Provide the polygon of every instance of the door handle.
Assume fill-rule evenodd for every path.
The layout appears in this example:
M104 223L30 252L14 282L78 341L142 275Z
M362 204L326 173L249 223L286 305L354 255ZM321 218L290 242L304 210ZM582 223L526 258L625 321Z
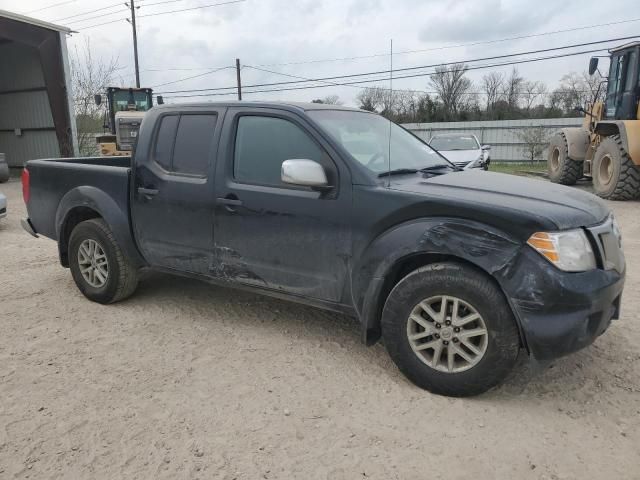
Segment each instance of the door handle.
M216 204L235 207L244 205L242 201L236 198L217 198L216 200Z
M160 190L156 189L152 189L148 188L138 187L137 192L142 195L149 196L153 196L158 194Z

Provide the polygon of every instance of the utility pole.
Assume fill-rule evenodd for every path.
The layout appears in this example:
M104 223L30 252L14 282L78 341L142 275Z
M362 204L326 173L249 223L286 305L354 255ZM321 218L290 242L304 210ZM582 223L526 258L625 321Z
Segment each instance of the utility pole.
M237 57L236 60L236 68L237 82L237 86L238 100L242 100L241 78L240 67L240 61Z
M135 4L135 0L130 0L131 18L131 22L133 33L134 60L135 68L136 88L140 88L140 81L139 68L138 55L137 34L136 23Z

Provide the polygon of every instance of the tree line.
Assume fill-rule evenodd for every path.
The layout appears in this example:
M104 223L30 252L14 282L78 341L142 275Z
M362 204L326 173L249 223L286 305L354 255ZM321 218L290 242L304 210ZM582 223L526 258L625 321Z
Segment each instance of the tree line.
M534 118L553 118L567 116L579 116L574 107L583 106L602 93L599 79L584 73L573 72L563 76L557 88L550 91L544 82L527 80L514 68L507 74L495 71L489 72L477 84L467 77L468 66L464 64L437 67L435 73L430 76L426 91L400 89L392 91L383 87L364 88L355 98L358 108L379 113L399 123L418 123L452 121L529 119ZM333 95L313 101L320 103L341 103L337 96Z

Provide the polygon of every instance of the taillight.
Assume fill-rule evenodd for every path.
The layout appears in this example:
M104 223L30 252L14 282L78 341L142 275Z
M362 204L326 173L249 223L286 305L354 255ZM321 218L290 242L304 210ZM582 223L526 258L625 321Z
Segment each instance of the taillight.
M29 171L25 168L24 168L21 175L22 187L23 197L25 204L28 204L30 197L30 176Z

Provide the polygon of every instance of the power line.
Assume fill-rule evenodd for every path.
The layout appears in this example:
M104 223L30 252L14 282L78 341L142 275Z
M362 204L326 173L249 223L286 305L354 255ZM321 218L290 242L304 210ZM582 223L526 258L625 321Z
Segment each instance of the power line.
M200 74L185 78L180 79L175 81L169 82L164 83L153 86L152 88L156 88L162 86L173 84L188 80L195 78L201 77L207 75L226 69L236 68L233 66L224 66L226 67L222 67Z
M188 11L196 10L225 5L229 4L242 3L248 0L232 0L224 2L187 8L177 10L158 12L139 16L140 18L147 17L170 14L173 13L180 13Z
M462 64L491 60L541 53L598 44L631 39L639 37L638 35L627 37L622 37L597 41L536 50L494 56L481 58L438 63L434 64L409 67L399 68L394 69L395 72L409 71L464 63ZM311 79L306 81L322 81L375 75L390 73L389 69L380 71L366 72L345 75L341 75L317 78ZM298 80L296 81L277 82L248 85L244 88L249 88L300 83L304 80ZM234 87L219 87L217 88L193 90L172 91L164 93L178 93L189 92L222 90L236 88ZM600 51L605 49L599 49L594 51Z
M106 16L108 16L122 13L122 11L114 11L112 12L108 12L93 16L74 20L69 21L65 21L66 26L67 25L74 24L81 22L89 21L90 20L99 18L103 18ZM123 8L126 8L124 3L120 3L119 6ZM81 27L79 28L83 28L85 27ZM112 8L114 7L109 7Z
M123 3L122 2L118 2L118 3L113 4L100 8L87 11L73 15L59 18L51 21L54 22L63 21L68 19L75 18L86 15L109 9L116 7L122 7ZM92 17L90 18L94 18L96 17Z
M142 18L183 12L213 7L231 4L240 3L246 2L248 0L231 0L229 1L212 4L176 10L168 11L157 12L144 15L138 15L137 18ZM110 24L115 23L121 20L125 20L127 18L122 18L111 21L87 26L81 26L79 30L86 30L92 28Z
M25 12L22 14L26 15L38 12L56 7L71 3L73 3L77 0L66 0L68 1L61 2L54 4L53 4L40 8Z
M492 64L480 65L468 67L466 70L472 70L504 66L541 61L599 52L604 49L589 50L556 55L552 56L527 59ZM325 88L330 85L308 85L304 86L296 86L273 89L267 89L247 91L245 93L264 93L321 88ZM378 82L388 80L384 76L383 78L369 79L345 82L338 84L341 86ZM210 93L207 94L172 95L166 98L184 98L213 96L226 95L226 93ZM422 73L399 76L394 76L394 79L400 79L421 77L435 73L433 72L420 72ZM219 89L204 89L202 90L187 90L162 93L182 93L204 91L221 90ZM278 85L278 82L271 84L261 84L265 86L274 85ZM235 87L223 87L226 89ZM445 71L449 72L453 70Z
M512 37L453 45L421 49L409 50L394 52L394 56L398 55L420 53L473 46L498 43L529 38L533 38L594 28L610 26L640 21L640 18L629 19L593 25L577 27L566 29ZM295 65L317 63L324 63L342 61L349 61L382 57L388 57L390 53L380 53L367 55L337 58L287 62L283 63L262 64L256 65L262 67Z

